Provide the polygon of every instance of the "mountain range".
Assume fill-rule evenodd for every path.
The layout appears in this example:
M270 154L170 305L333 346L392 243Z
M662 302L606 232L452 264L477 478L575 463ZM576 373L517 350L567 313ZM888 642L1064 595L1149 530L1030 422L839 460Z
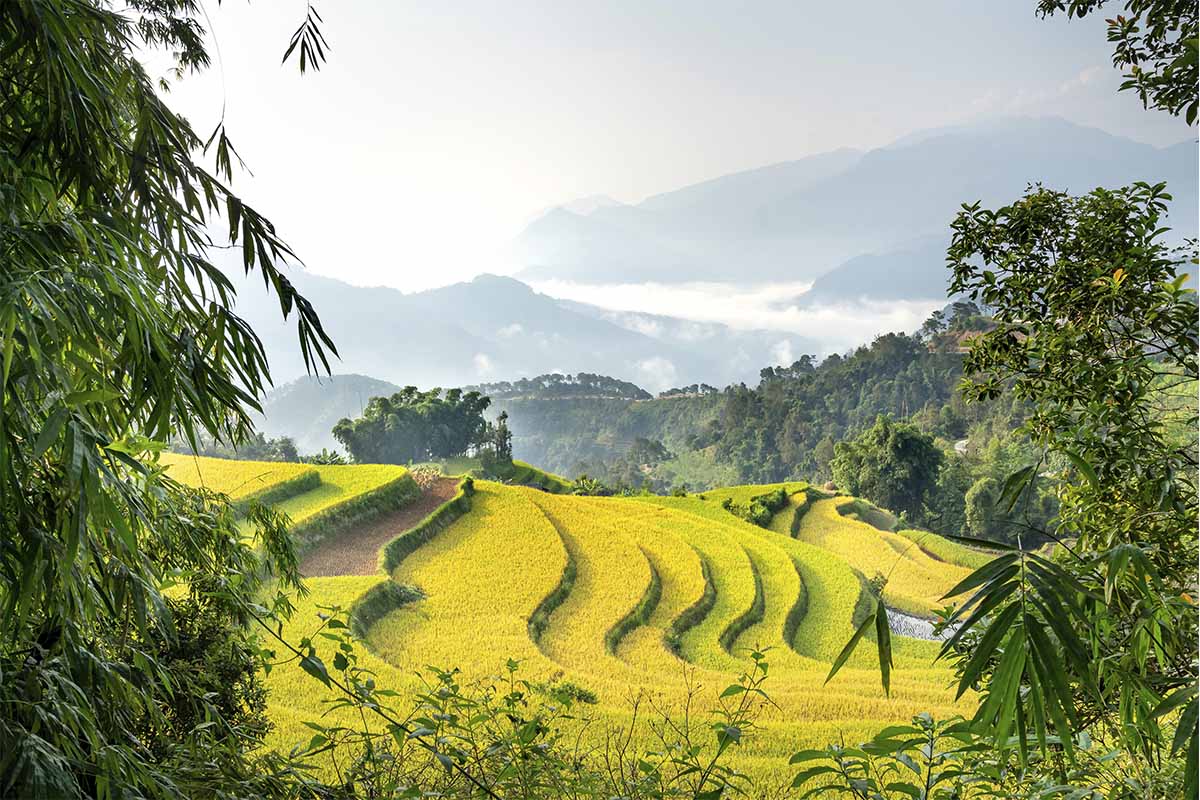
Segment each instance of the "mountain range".
M946 279L943 255L950 221L965 201L994 206L1013 201L1032 183L1077 193L1139 181L1165 181L1175 198L1171 216L1180 238L1196 234L1198 159L1194 140L1161 149L1055 118L1006 118L973 125L919 132L872 151L841 150L725 176L651 197L635 205L587 204L585 212L556 207L528 225L513 245L521 279L563 280L586 284L715 281L746 283L821 280L844 300L920 298L943 296Z
M919 133L873 151L841 150L716 178L628 205L598 195L552 209L530 224L518 241L525 266L518 278L594 284L659 282L661 292L680 282L711 282L718 287L761 288L786 312L818 309L819 333L807 337L765 328L753 315L739 318L740 328L678 317L608 309L547 296L515 278L484 274L471 281L409 294L387 287L359 287L298 270L289 272L294 284L315 304L341 355L334 372L372 375L393 385L455 386L551 373L591 372L631 381L654 391L701 382L717 385L755 381L762 366L788 364L802 354L824 355L864 341L898 323L883 316L906 301L921 301L905 310L908 320L945 302L947 225L964 200L996 205L1018 198L1032 180L1074 192L1144 180L1166 180L1173 197L1174 239L1196 235L1198 162L1195 142L1157 148L1056 119L1010 119ZM278 319L278 304L257 283L243 278L237 308L262 336L277 383L305 373L292 328ZM798 297L792 293L807 280L812 286Z
M365 374L393 384L448 387L551 373L591 372L631 381L654 391L702 380L721 385L756 379L762 366L791 362L793 354L826 352L819 341L784 332L735 330L719 324L609 311L585 304L562 301L537 292L517 279L484 274L470 281L422 292L406 293L387 287L358 287L300 270L289 270L289 279L315 306L339 353L333 372ZM293 326L279 318L278 303L254 280L239 278L237 311L261 337L277 385L305 374Z

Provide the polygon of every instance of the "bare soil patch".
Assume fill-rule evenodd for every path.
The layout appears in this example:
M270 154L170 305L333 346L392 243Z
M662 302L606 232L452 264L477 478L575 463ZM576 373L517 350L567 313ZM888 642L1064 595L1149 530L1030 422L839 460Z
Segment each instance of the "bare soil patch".
M391 512L332 539L322 542L301 561L300 570L305 577L315 577L375 574L378 568L379 550L392 539L414 526L439 506L451 499L457 491L458 478L439 478L412 503L404 508Z

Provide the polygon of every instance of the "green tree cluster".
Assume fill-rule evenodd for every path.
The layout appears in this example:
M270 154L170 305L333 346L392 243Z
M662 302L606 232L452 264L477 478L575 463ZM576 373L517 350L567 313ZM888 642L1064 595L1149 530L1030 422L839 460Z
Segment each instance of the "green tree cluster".
M85 0L13 0L0 5L0 465L0 796L44 798L111 797L206 798L284 796L291 781L280 761L258 750L264 732L256 674L262 646L246 623L271 615L275 604L262 579L274 575L276 588L296 587L299 579L282 518L251 508L243 531L226 499L180 486L155 466L153 454L175 435L195 446L200 435L228 444L244 440L270 374L260 341L234 310L234 287L213 259L215 246L230 246L237 268L258 274L296 326L309 368L322 367L333 348L309 302L295 292L279 266L292 254L269 222L229 187L235 154L222 126L205 139L167 105L139 59L151 50L171 52L181 73L208 66L198 5L187 0L132 0L124 7ZM214 169L201 163L205 151L214 157Z
M837 443L831 466L835 483L843 490L851 494L864 497L888 509L907 514L908 518L921 519L925 517L925 502L935 487L944 456L931 437L910 424L894 422L881 414L873 426L852 440Z
M521 397L592 398L647 400L651 398L650 394L633 383L608 376L583 372L573 375L551 373L513 381L502 381L463 387L463 391L475 391L496 399L504 399Z
M494 424L487 423L478 448L480 453L482 465L486 472L503 475L507 474L513 467L512 434L508 424L508 413L502 411Z
M201 434L197 436L195 448L183 440L175 440L170 443L170 450L179 453L238 460L294 462L302 460L292 437L269 438L257 431L244 438L235 445L226 444Z
M456 457L472 452L483 444L488 432L488 425L483 415L491 400L477 392L451 389L444 393L438 388L423 392L411 385L388 397L372 397L360 417L353 420L344 417L333 429L333 434L355 461L362 463L390 463L401 464Z

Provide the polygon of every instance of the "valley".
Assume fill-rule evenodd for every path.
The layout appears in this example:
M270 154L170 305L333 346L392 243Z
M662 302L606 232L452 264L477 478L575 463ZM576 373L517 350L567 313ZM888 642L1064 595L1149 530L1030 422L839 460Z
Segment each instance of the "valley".
M0 16L0 799L60 800L1168 800L1200 797L1200 250L1200 34L1195 0L1029 0L1025 3L454 3L236 3L195 0L3 0Z
M790 782L787 756L797 748L816 747L839 735L861 737L926 710L940 717L971 712L971 695L955 703L950 669L935 663L938 643L896 635L891 695L880 689L874 648L863 647L827 686L824 677L864 611L875 602L865 579L886 573L885 604L927 620L943 604L942 595L988 556L926 533L900 536L858 519L861 501L825 493L804 483L731 487L683 497L582 497L463 477L442 479L397 512L361 511L338 530L301 548L320 551L304 560L308 591L285 627L285 636L308 639L321 626L320 609L345 608L367 644L361 657L382 686L420 692L427 665L459 668L462 683L503 681L509 659L519 662L518 676L552 696L554 687L570 686L577 697L578 733L597 745L613 726L630 725L637 698L679 709L693 691L698 709L714 705L720 690L750 668L752 651L763 652L771 670L766 689L773 702L734 760L765 787ZM293 663L279 665L267 676L273 730L267 744L284 751L312 736L300 721L319 717L325 709L311 677ZM402 467L351 466L322 476L322 483L278 502L300 525L317 509L330 513L370 496L391 481L409 481ZM170 474L194 483L240 491L243 484L270 488L287 480L275 464L173 456L166 458ZM788 498L764 528L748 523L722 507L777 490ZM366 529L382 544L371 561L362 559L359 531ZM409 588L383 607L370 598L391 582ZM332 665L337 649L315 638L317 655ZM420 522L406 508L428 510ZM639 727L636 734L648 745L650 731ZM455 484L459 490L451 499L443 488Z

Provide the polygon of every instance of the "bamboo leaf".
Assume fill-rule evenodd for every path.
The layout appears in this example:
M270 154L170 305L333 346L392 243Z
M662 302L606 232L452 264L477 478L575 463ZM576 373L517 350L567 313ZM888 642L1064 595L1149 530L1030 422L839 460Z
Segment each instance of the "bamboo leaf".
M824 683L828 683L837 673L842 667L851 655L861 639L874 623L875 619L875 614L874 612L863 621L834 661Z

